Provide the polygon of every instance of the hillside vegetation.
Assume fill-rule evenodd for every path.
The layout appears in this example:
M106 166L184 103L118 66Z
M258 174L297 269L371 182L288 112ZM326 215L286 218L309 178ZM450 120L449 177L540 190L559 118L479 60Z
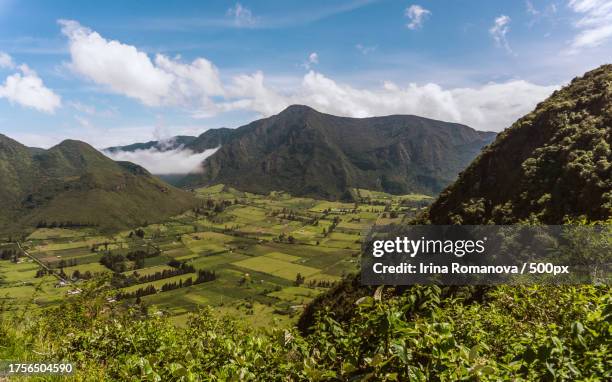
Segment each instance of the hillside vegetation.
M175 188L150 175L144 168L128 162L114 162L90 146L82 142L68 140L48 150L33 150L5 136L0 135L0 219L0 229L14 231L32 227L61 226L95 226L105 230L122 228L165 219L170 216L181 212L195 205L195 198L189 193Z
M145 308L119 312L104 300L104 286L96 284L40 317L0 322L0 359L37 360L42 353L48 359L73 361L77 380L206 381L318 381L363 380L390 381L448 381L467 380L490 381L579 380L599 381L610 380L610 328L612 301L608 288L584 287L543 288L535 287L499 287L487 293L485 302L468 304L460 298L441 298L438 287L416 287L409 295L387 299L385 293L360 300L349 323L341 324L329 315L321 316L315 324L311 335L304 337L294 330L272 329L266 332L254 330L231 318L219 318L207 308L191 316L185 327L176 327L165 318L149 314Z
M443 192L430 209L427 217L432 224L507 224L527 219L549 224L560 224L566 218L583 216L590 220L604 220L612 215L612 79L612 65L605 65L573 80L568 86L556 92L533 111L520 119L499 135L459 177L455 183Z

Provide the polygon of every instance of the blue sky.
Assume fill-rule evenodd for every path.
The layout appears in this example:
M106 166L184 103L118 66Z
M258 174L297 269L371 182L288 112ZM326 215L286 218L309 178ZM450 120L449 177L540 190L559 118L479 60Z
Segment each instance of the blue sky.
M612 60L612 0L492 1L254 1L149 1L145 2L43 1L0 0L0 132L30 145L48 147L66 138L82 139L98 147L142 141L180 134L198 134L212 127L236 127L257 118L275 114L291 103L303 103L333 114L360 117L391 114L414 114L468 124L478 129L500 131L558 87L586 71Z

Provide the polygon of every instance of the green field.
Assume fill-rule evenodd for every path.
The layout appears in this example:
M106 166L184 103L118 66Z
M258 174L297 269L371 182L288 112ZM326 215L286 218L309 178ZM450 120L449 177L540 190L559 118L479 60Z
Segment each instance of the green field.
M74 229L44 228L31 233L22 244L31 255L68 279L68 285L61 285L56 277L50 275L36 276L40 267L31 259L20 257L17 262L0 261L0 301L10 302L15 309L29 310L59 301L85 281L81 275L87 273L91 276L111 275L113 271L100 263L104 256L123 256L124 270L113 277L132 278L131 284L119 289L125 293L152 286L158 291L140 299L154 311L161 311L173 316L178 324L185 320L185 314L202 305L213 305L219 313L240 317L255 325L265 326L273 322L291 323L303 306L347 274L358 270L358 258L362 237L372 225L397 223L415 212L415 204L430 200L424 195L395 196L359 189L357 203L345 203L293 197L287 193L275 192L265 196L241 192L221 185L195 190L196 195L202 200L202 207L183 213L162 224L153 224L136 229L105 236L91 228ZM153 280L146 278L174 271L171 261L184 263L194 270L214 271L217 279L199 284L161 292L163 284L196 279L197 273L169 276ZM125 257L137 251L147 254L139 263ZM134 303L133 298L116 302L126 307Z

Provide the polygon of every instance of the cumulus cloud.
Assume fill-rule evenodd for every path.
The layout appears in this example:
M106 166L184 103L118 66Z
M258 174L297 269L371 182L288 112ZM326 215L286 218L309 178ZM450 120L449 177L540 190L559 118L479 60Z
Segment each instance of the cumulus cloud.
M519 80L488 84L471 88L445 88L435 83L400 85L388 82L379 88L357 88L337 81L311 69L319 60L318 53L312 52L308 57L309 71L291 87L276 88L267 84L263 72L235 75L225 83L221 81L218 69L209 61L200 58L188 64L159 54L153 60L135 47L107 39L73 21L62 21L64 34L68 35L72 60L71 65L75 71L96 82L107 86L114 91L139 100L146 105L177 105L188 111L196 118L208 118L217 114L237 110L255 111L262 116L274 115L291 104L305 104L327 113L355 117L364 117L391 114L412 114L466 124L479 129L499 131L530 110L554 90L556 86L542 86ZM500 15L490 33L504 44L510 18Z
M580 31L574 38L571 43L569 53L576 53L585 48L591 48L599 46L612 39L612 1L608 0L570 0L568 5L571 10L580 15L580 19L576 21L574 27Z
M209 102L209 97L222 94L222 88L217 69L211 62L203 58L199 58L187 64L160 54L153 60L145 53L132 46L113 40L107 40L97 33L71 20L59 20L63 34L68 37L71 60L69 65L72 70L96 83L107 87L114 92L136 99L149 106L175 105L184 106L189 103L204 104Z
M250 10L239 3L236 3L234 7L227 9L227 15L233 18L234 24L239 27L251 26L256 23L256 19Z
M493 26L489 30L489 32L495 41L497 45L504 48L509 53L513 53L507 40L506 36L510 29L509 25L511 21L511 17L504 15L500 15L499 17L495 18Z
M220 105L223 110L243 109L254 110L265 116L276 114L290 104L305 104L323 112L337 115L353 117L365 117L395 114L411 114L448 121L462 123L481 130L500 131L509 126L519 117L527 113L539 102L543 100L555 90L557 86L540 86L521 80L515 80L502 83L491 83L475 88L462 88L446 89L434 83L422 85L413 84L403 87L388 81L380 89L361 89L337 82L315 71L311 71L303 77L301 85L293 94L285 95L265 85L263 73L259 72L251 76L240 76L235 84L234 93L246 97L241 100Z
M0 51L0 68L6 68L11 69L15 67L15 65L13 61L11 56L5 53Z
M221 102L214 106L216 112L228 111L242 109L255 111L265 116L271 115L276 113L290 105L292 97L283 95L276 90L265 85L263 72L259 71L251 75L244 74L233 77L231 84L227 88L227 94L235 100ZM203 115L193 115L197 117Z
M419 29L423 24L423 23L428 16L431 15L431 11L428 10L419 5L414 4L405 9L404 15L409 19L409 23L405 26L412 30Z
M4 84L0 85L0 98L6 98L9 102L14 103L43 112L52 113L61 106L61 98L51 90L47 88L37 73L24 64L17 67L20 71L11 75L6 78Z
M111 152L103 152L110 158L117 161L129 161L140 165L152 173L158 175L195 173L201 171L201 165L204 160L216 152L218 148L206 150L199 154L187 149L177 148L178 149L162 151L156 149L140 150L132 152L121 151Z

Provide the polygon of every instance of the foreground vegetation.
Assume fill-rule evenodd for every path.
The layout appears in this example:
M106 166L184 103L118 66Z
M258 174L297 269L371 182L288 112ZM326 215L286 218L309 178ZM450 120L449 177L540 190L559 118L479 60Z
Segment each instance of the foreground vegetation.
M349 322L341 324L330 314L320 316L309 335L304 337L294 329L257 330L233 318L216 316L209 307L191 315L185 327L178 327L166 318L148 314L146 309L123 310L103 298L109 291L109 284L98 280L89 282L83 293L65 300L61 305L45 310L45 314L2 321L0 327L0 358L26 360L69 360L75 364L77 380L145 380L149 381L250 380L316 381L321 380L451 381L460 380L574 380L603 381L612 378L610 345L612 300L608 287L498 287L487 290L480 302L443 295L438 287L415 287L400 297L394 297L379 288L374 295L356 301L355 313Z

